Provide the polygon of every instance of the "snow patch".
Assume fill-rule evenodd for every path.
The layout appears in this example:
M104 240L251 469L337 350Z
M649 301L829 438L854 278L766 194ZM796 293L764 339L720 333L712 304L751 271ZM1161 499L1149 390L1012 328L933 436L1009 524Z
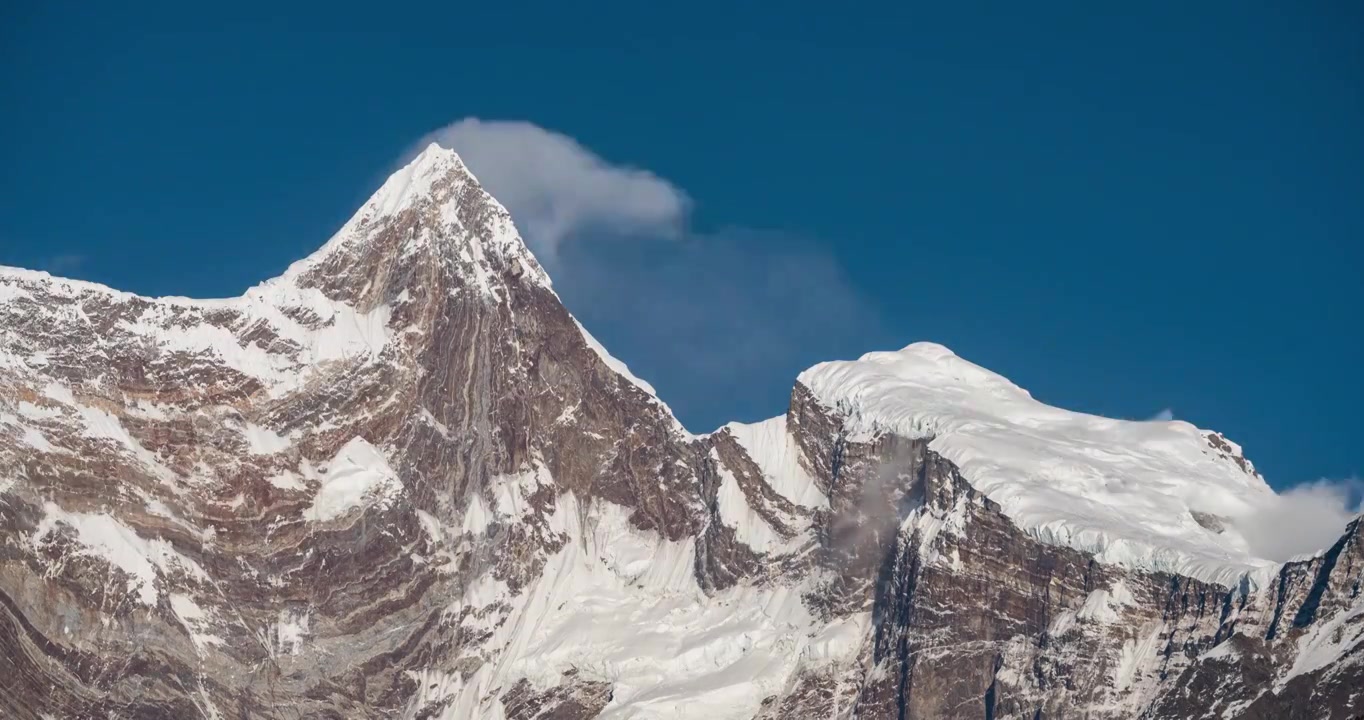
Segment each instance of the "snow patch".
M768 485L775 491L794 504L812 509L827 508L830 503L811 475L800 462L801 454L799 446L788 431L785 415L752 424L730 423L723 428L731 433L761 470Z
M61 417L64 413L59 407L44 405L38 405L25 401L20 401L17 406L19 413L24 417L35 420L46 420ZM59 386L53 385L49 387L61 388ZM74 403L74 397L71 402Z
M191 639L197 650L201 652L211 646L224 644L222 638L207 632L206 629L209 625L209 616L190 596L178 593L170 593L169 602L173 613L190 635Z
M1235 644L1228 638L1200 655L1197 660L1201 661L1213 659L1221 659L1229 661L1239 660L1240 654L1236 649Z
M1097 589L1089 593L1081 607L1074 615L1079 619L1104 624L1117 623L1120 619L1121 609L1133 604L1134 600L1122 581L1118 581L1111 590Z
M243 426L242 431L247 441L249 452L258 455L269 455L288 449L291 444L289 439L276 433L268 428L249 422Z
M275 652L298 656L310 633L310 613L306 611L300 611L280 610L277 621L274 625L272 635L275 641Z
M20 440L27 445L40 451L50 453L59 451L56 447L50 443L42 432L30 426L25 426Z
M476 492L472 495L463 517L460 530L464 533L479 535L485 533L492 523L495 513L487 507L481 495Z
M448 427L441 422L426 408L422 407L420 410L420 417L434 427L441 436L447 439L451 439L452 435Z
M1149 623L1140 631L1140 635L1125 641L1120 653L1118 662L1114 669L1114 688L1119 691L1128 690L1141 681L1140 669L1148 665L1150 660L1159 652L1162 628L1160 623Z
M156 477L164 481L172 481L176 475L163 465L157 455L148 450L129 434L118 418L102 409L81 403L75 397L69 388L57 383L48 383L43 390L45 397L72 408L76 412L83 426L83 435L91 439L111 441L119 445L137 460Z
M1279 688L1297 676L1310 673L1329 666L1364 645L1364 594L1355 598L1352 606L1335 614L1329 621L1319 621L1311 625L1309 630L1298 640L1295 658L1292 667L1278 682Z
M76 542L84 548L80 553L99 558L128 574L127 588L129 592L135 593L143 604L153 606L157 604L158 592L155 582L159 574L183 573L206 583L209 577L198 564L177 552L169 542L160 538L147 540L109 514L70 513L54 503L48 502L44 504L44 516L31 537L29 543L36 548L48 542L47 538L57 531L58 524L74 529Z
M371 503L385 507L401 493L402 485L394 471L380 452L364 439L357 437L346 443L326 465L321 475L321 485L312 503L303 513L306 520L324 522L343 516L355 508Z
M286 470L268 478L268 482L275 488L283 490L299 491L306 490L307 486L299 476L299 475L292 471Z
M721 480L716 500L720 522L734 530L738 540L759 553L768 554L776 554L787 549L788 540L779 533L758 513L751 507L746 496L733 475L712 451L712 457L717 460L716 467Z
M502 517L516 519L536 511L529 501L530 496L544 488L553 493L558 493L547 469L537 462L530 469L520 472L497 476L491 479L489 487L494 499L493 511ZM486 518L469 517L466 513L466 524L470 523L471 532L482 532L488 525ZM475 505L471 503L470 513L486 513L486 509L481 508L481 499L476 498L479 509L475 510Z
M864 612L834 619L817 632L810 640L803 654L803 660L814 666L842 661L855 654L868 634L872 621L872 613Z

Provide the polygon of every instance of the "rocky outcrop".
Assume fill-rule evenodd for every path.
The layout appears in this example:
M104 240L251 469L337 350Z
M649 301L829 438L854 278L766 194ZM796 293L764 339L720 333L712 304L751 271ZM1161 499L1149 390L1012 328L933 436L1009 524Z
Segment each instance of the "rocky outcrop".
M576 324L498 206L451 152L432 147L392 178L320 252L236 300L148 299L33 272L0 270L0 714L6 717L358 717L471 718L707 717L1034 718L1358 717L1364 705L1362 554L1357 523L1318 557L1284 565L1267 583L1232 586L1109 563L1021 528L922 437L852 429L846 408L828 407L798 383L785 417L697 437L685 432L660 401ZM1250 468L1233 445L1216 435L1212 449Z
M1315 559L1285 564L1274 583L1262 589L1229 588L1172 575L1140 572L1098 563L1087 553L1034 541L922 442L888 436L871 443L849 443L817 408L791 427L816 427L815 436L800 443L821 459L833 502L823 546L831 581L809 600L834 615L873 608L872 632L857 661L841 671L818 670L800 675L787 695L769 698L763 717L1010 718L1101 717L1193 718L1198 717L1359 717L1364 705L1364 625L1358 520L1336 544ZM842 517L868 534L848 540L837 531ZM792 406L797 416L807 394L797 387Z

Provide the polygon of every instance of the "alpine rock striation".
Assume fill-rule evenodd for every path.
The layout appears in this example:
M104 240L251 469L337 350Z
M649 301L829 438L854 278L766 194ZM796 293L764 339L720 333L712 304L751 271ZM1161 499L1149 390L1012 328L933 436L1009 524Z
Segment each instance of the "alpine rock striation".
M1329 549L1283 564L1255 557L1237 521L1275 498L1233 442L1182 422L1124 422L1050 409L1004 379L929 343L815 367L798 377L786 415L698 436L686 432L647 385L611 356L567 313L502 207L482 189L455 154L433 144L393 176L321 250L236 299L147 298L25 270L0 268L0 715L16 718L1005 718L1355 718L1364 716L1364 547L1357 519Z

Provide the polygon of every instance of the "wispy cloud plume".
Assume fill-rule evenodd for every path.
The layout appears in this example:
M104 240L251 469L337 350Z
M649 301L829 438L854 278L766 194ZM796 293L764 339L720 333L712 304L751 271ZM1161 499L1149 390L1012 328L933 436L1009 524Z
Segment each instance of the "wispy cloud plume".
M796 373L818 361L861 354L881 330L876 311L848 282L835 258L818 244L785 234L738 226L700 231L687 222L691 203L686 191L649 170L611 163L565 135L528 123L464 119L430 134L422 143L433 141L457 151L486 189L508 208L524 238L551 275L563 301L611 350L656 387L685 424L702 431L729 420L767 417L783 413Z
M1336 481L1324 480L1299 485L1281 492L1275 501L1262 509L1236 521L1237 528L1248 541L1252 552L1258 556L1278 561L1286 561L1297 555L1316 552L1329 546L1339 538L1348 523L1364 511L1364 482L1357 478Z
M568 136L529 123L464 119L429 134L420 145L435 141L458 152L483 185L509 209L524 238L554 278L556 288L568 306L608 347L657 388L687 426L705 431L731 419L751 420L782 413L796 373L815 363L837 357L854 357L871 348L900 346L903 339L886 337L874 305L858 293L826 246L797 237L739 226L700 231L687 222L692 203L687 192L650 170L611 163ZM1360 481L1308 483L1288 490L1262 510L1236 522L1258 556L1281 560L1322 549L1332 543L1360 509ZM1175 411L1166 407L1148 420L1171 421Z
M681 232L690 202L686 194L671 183L646 170L610 164L569 137L523 121L485 121L469 117L431 133L422 143L434 141L457 152L486 189L511 211L521 231L541 261L552 265L564 240L593 230L634 236L673 237Z
M753 420L784 413L796 375L810 365L832 358L857 356L876 344L894 345L884 334L876 308L856 291L834 258L815 244L783 234L731 227L711 234L692 233L670 243L574 243L567 246L559 262L556 284L568 305L611 348L658 387L685 424L704 431L730 420Z

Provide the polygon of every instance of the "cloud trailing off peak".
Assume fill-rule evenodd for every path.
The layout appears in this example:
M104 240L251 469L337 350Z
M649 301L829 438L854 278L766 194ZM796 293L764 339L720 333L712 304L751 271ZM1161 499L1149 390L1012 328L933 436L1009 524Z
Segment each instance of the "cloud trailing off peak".
M689 220L690 197L682 188L646 169L612 163L570 137L528 122L469 119L453 123L423 137L418 149L433 141L457 152L485 188L508 209L524 239L553 278L555 288L569 309L631 369L654 385L687 427L706 431L733 419L757 420L784 412L796 373L828 358L858 356L885 334L876 308L854 289L827 245L725 219L723 227L699 229Z
M816 362L904 344L904 337L888 337L876 307L854 288L827 244L735 223L700 231L689 221L690 197L682 188L646 169L614 164L568 136L523 121L485 121L469 118L447 125L423 138L418 149L433 141L457 151L483 185L510 211L523 237L553 276L556 288L570 310L639 375L653 383L686 426L703 432L730 420L757 420L784 412L795 375ZM1235 521L1259 557L1281 560L1325 548L1360 510L1360 481L1310 483L1286 490L1260 511ZM1159 422L1174 420L1175 412L1167 407L1147 419ZM720 395L726 404L705 400Z
M1258 556L1278 561L1287 561L1296 556L1320 551L1338 539L1348 523L1364 511L1364 484L1358 477L1339 481L1323 480L1297 485L1279 493L1273 503L1239 520L1238 528L1250 543L1252 552Z
M522 121L486 121L468 117L430 133L420 145L433 141L456 151L488 191L510 210L523 236L543 263L554 265L565 240L595 231L621 236L675 237L682 232L690 202L684 191L647 170L610 164L568 136Z

